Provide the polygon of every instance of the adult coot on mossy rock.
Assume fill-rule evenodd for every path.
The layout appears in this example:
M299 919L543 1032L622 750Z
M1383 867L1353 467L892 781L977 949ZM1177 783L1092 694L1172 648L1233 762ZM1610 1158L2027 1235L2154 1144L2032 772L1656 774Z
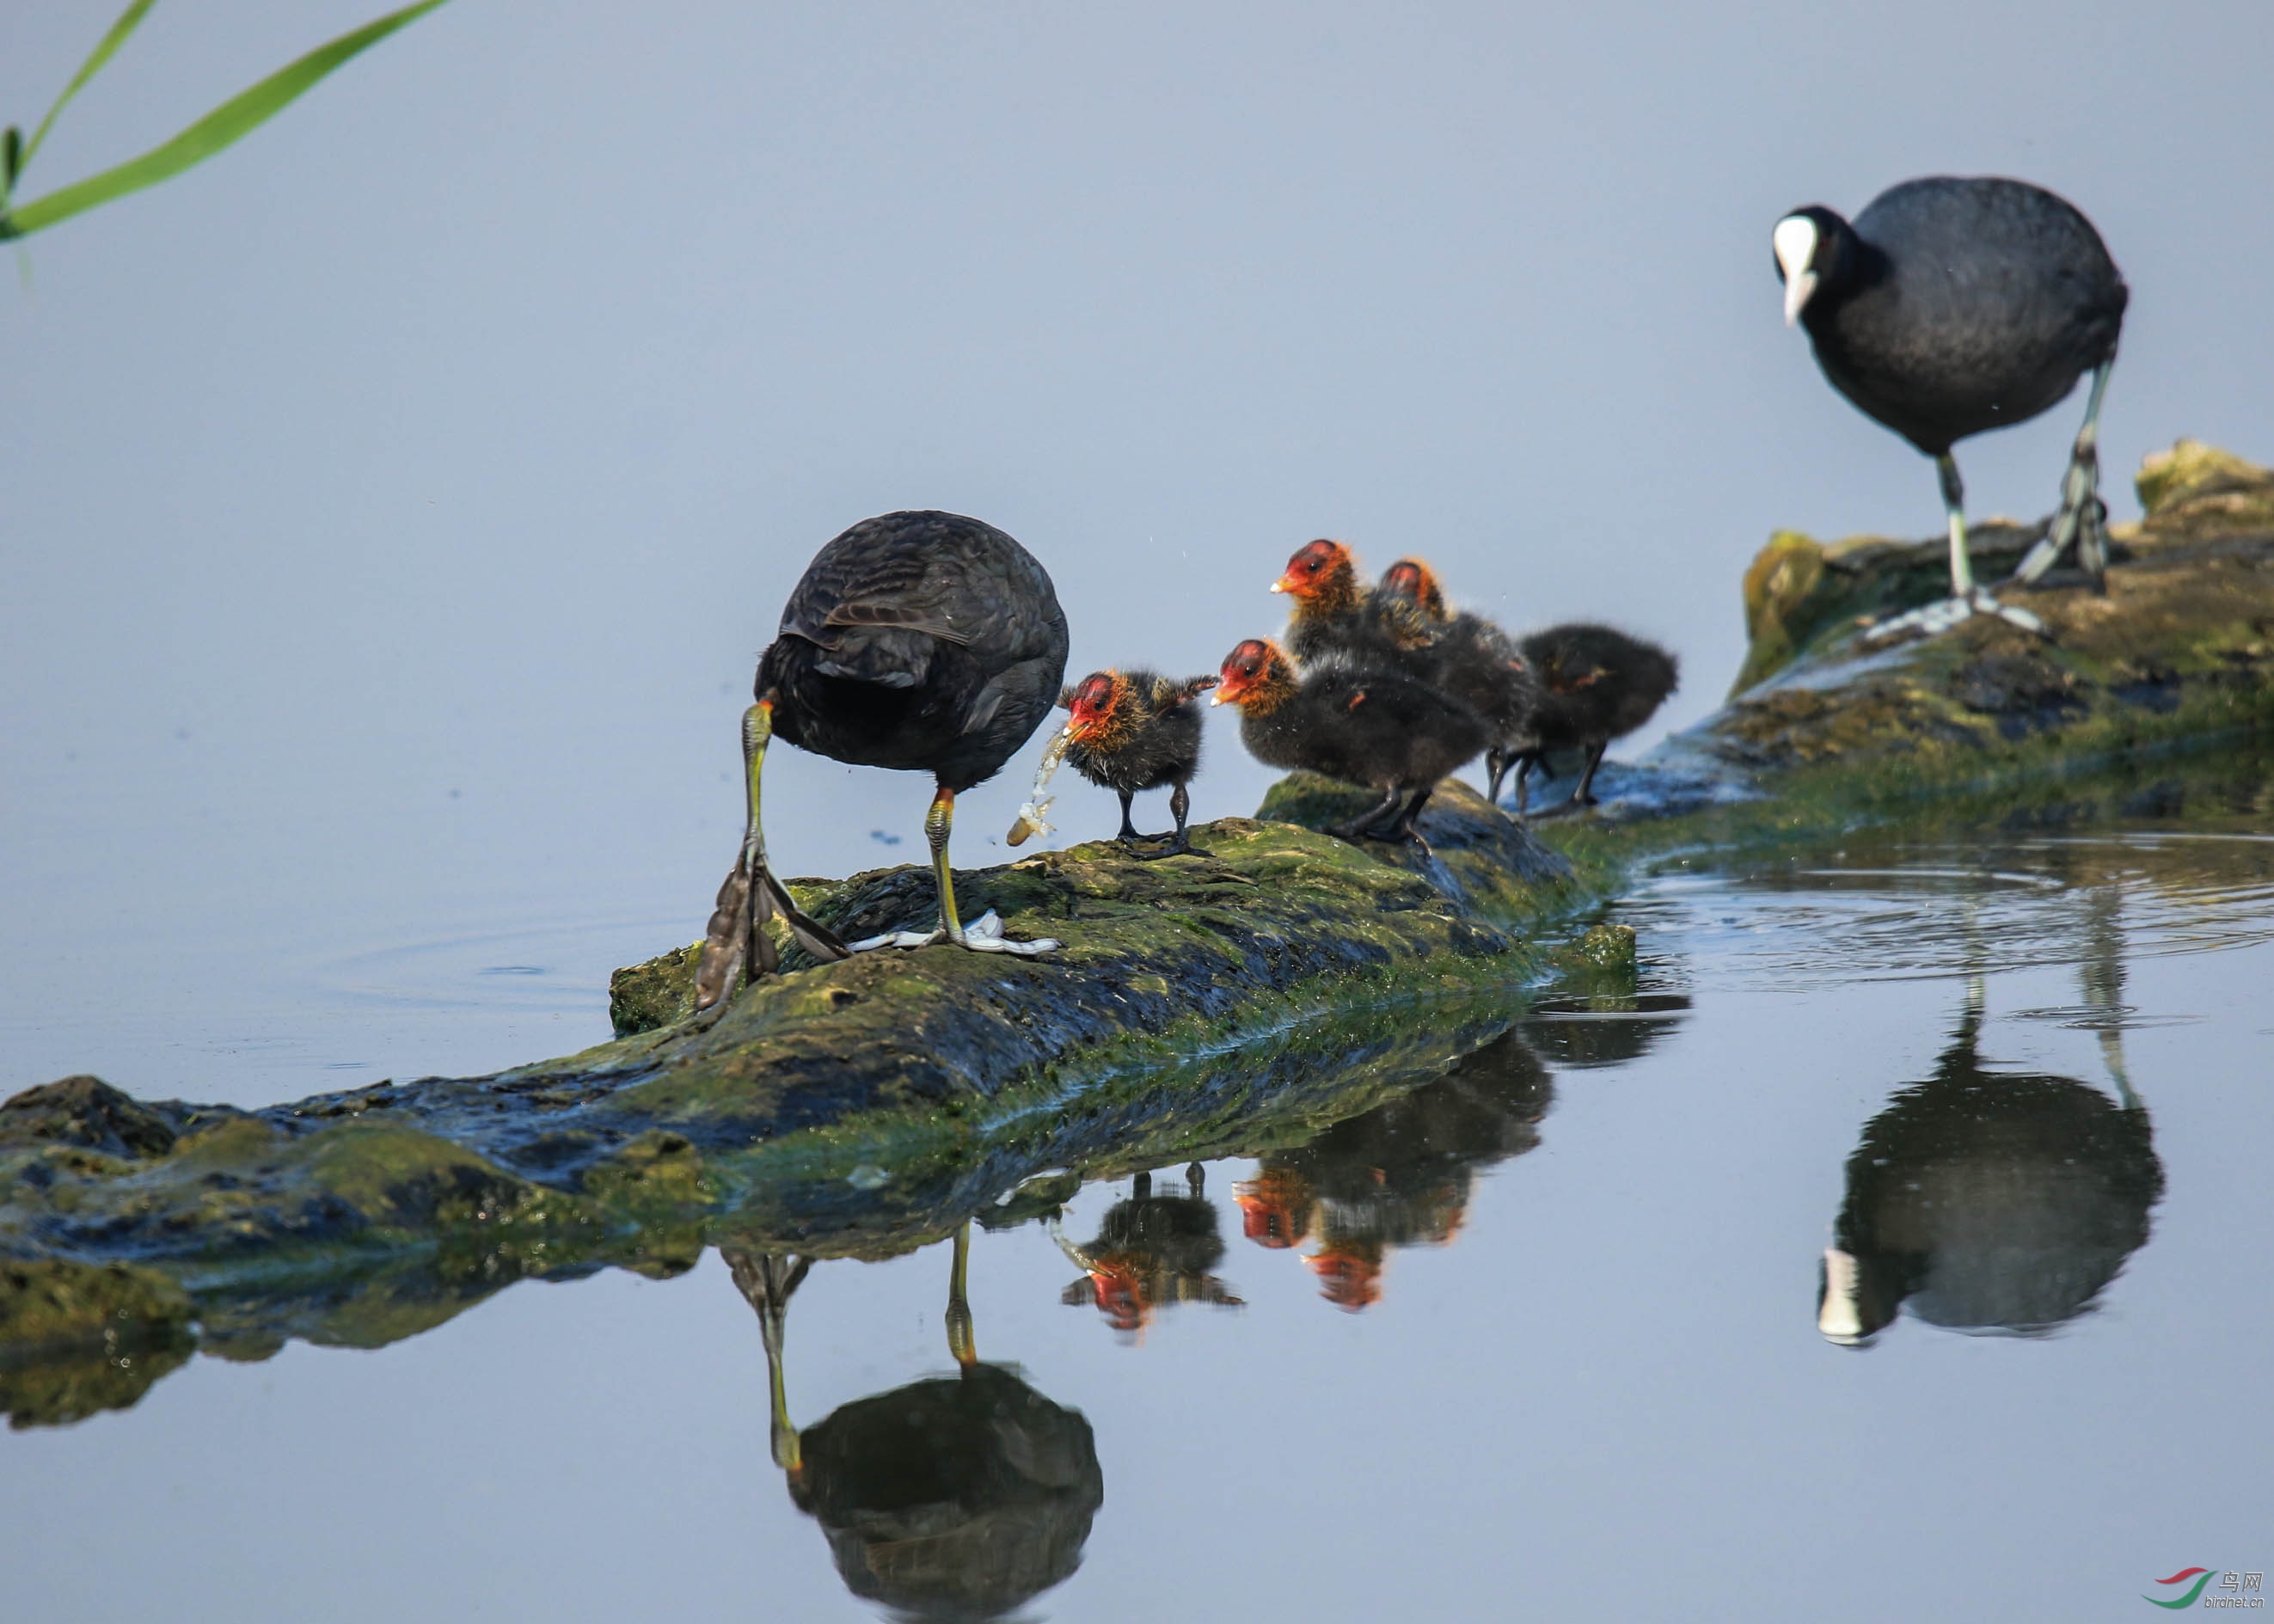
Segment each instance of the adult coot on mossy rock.
M2094 227L2072 204L2037 186L2007 178L1934 177L1905 182L1879 195L1852 223L1821 205L1796 209L1777 223L1772 239L1788 320L1805 326L1826 377L1856 405L1937 461L1949 525L1952 598L1873 628L1873 637L1902 629L1944 630L1976 613L1995 613L2036 632L2036 617L2000 603L1974 583L1965 538L1962 485L1951 450L1959 439L2033 418L2067 395L2084 372L2094 375L2085 420L2074 443L2059 511L2046 539L2023 560L2015 578L2031 581L2074 545L2085 569L2097 575L2105 567L2105 510L2097 497L2097 424L2128 292Z
M764 921L778 909L799 942L820 959L885 945L913 947L944 940L966 948L1035 955L1057 944L1006 940L990 915L967 929L960 921L946 853L955 795L994 776L1050 713L1058 695L1069 646L1068 628L1046 570L1009 535L977 520L937 511L902 511L864 521L832 539L812 560L785 605L777 638L761 657L744 728L748 816L743 849L719 896L698 974L697 1008L708 1008L729 996L745 969L759 974L777 967ZM937 786L925 825L936 876L941 922L932 933L892 932L848 947L797 911L767 865L760 822L759 778L765 744L776 733L793 744L847 763L931 772Z

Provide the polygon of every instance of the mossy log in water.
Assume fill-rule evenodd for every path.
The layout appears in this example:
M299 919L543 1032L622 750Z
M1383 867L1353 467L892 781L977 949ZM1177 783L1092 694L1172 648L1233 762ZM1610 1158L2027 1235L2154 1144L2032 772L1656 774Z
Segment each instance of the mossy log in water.
M937 1238L972 1214L1043 1209L1072 1179L1303 1143L1323 1126L1427 1084L1519 1017L1524 989L1559 972L1585 986L1633 977L1632 934L1607 930L1574 944L1585 915L1652 851L1798 841L1870 821L2059 819L2133 793L2142 757L2214 743L2274 724L2274 476L2186 441L2142 471L2143 523L2122 530L2105 595L2077 581L2019 596L2053 628L2050 643L1979 617L1939 639L1871 649L1858 623L1943 591L1944 544L1774 538L1745 580L1753 652L1732 703L1638 766L1607 771L1601 812L1521 829L1462 786L1449 783L1421 822L1435 857L1314 833L1365 798L1318 780L1285 780L1258 815L1197 827L1194 855L1147 863L1094 843L957 878L968 909L996 908L1013 932L1059 936L1066 950L1040 961L931 950L792 969L747 991L709 1026L685 1020L690 951L620 972L611 998L621 1035L596 1050L486 1078L385 1084L259 1111L139 1101L87 1078L34 1089L0 1108L0 1396L20 1418L59 1418L122 1401L178 1353L192 1317L200 1346L228 1357L264 1357L288 1337L369 1346L423 1329L516 1279L616 1265L668 1274L717 1241L828 1255L881 1256ZM801 906L848 936L921 921L931 907L930 875L914 868L792 885ZM1985 529L1979 557L2018 553L2037 531Z

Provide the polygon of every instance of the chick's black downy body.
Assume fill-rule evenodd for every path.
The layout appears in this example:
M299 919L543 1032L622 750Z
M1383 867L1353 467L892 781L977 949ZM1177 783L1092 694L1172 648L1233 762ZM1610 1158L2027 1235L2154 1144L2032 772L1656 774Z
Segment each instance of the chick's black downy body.
M1063 677L1069 633L1047 571L1010 536L975 519L935 511L906 511L866 520L836 537L815 556L785 605L777 638L762 655L744 730L748 812L743 853L720 891L697 975L697 1009L719 1004L747 969L756 974L778 967L764 919L779 911L800 943L819 958L842 958L849 949L797 910L768 868L759 815L759 769L772 734L844 763L931 772L937 788L926 826L940 903L940 929L930 936L900 932L859 945L919 945L937 938L986 951L1037 952L1056 944L1010 942L995 929L965 931L957 913L946 853L954 795L995 775L1050 711Z
M1165 838L1169 846L1146 856L1164 856L1191 850L1187 830L1190 782L1199 769L1203 723L1198 695L1216 684L1214 675L1177 680L1144 668L1094 672L1060 698L1073 712L1066 759L1087 781L1114 791L1120 801L1121 821L1118 838L1126 843L1148 838L1137 832L1131 816L1133 796L1153 789L1169 786L1175 828Z
M1530 774L1553 750L1584 750L1586 763L1570 805L1593 805L1593 779L1610 741L1644 726L1678 684L1678 665L1674 655L1658 645L1605 626L1582 622L1560 625L1524 637L1517 645L1538 684L1530 732L1514 752L1518 816L1525 810Z
M1487 753L1487 797L1496 802L1504 772L1532 740L1542 697L1535 674L1517 643L1494 621L1472 613L1449 611L1434 572L1418 560L1405 558L1386 570L1374 595L1378 601L1402 603L1428 628L1429 642L1403 651L1394 663L1478 713L1491 735Z
M1476 757L1489 742L1486 724L1471 710L1418 678L1392 669L1368 669L1337 663L1316 666L1299 678L1277 647L1253 639L1228 657L1216 700L1240 704L1242 741L1259 762L1283 769L1305 770L1383 792L1380 805L1334 831L1345 838L1370 833L1380 838L1419 841L1413 823L1438 780Z

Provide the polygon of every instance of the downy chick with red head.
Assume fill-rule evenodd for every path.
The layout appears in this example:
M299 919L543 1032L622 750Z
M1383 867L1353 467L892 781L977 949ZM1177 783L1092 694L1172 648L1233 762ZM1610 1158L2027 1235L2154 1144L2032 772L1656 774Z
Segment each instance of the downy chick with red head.
M1433 630L1430 644L1408 658L1406 667L1478 713L1492 736L1486 753L1489 799L1497 804L1503 776L1518 753L1532 741L1541 699L1539 685L1516 643L1494 621L1473 613L1449 610L1435 573L1419 559L1405 558L1393 564L1383 575L1374 595L1382 603L1403 603Z
M1291 615L1284 635L1285 650L1303 667L1338 657L1359 664L1407 669L1414 657L1434 642L1435 629L1411 602L1370 590L1358 578L1355 557L1345 543L1319 538L1297 550L1271 590L1292 599Z
M1439 780L1475 757L1489 741L1487 726L1471 710L1418 678L1393 669L1366 669L1337 662L1318 665L1299 677L1283 650L1269 640L1249 639L1238 645L1225 659L1211 703L1235 703L1242 710L1241 736L1251 754L1269 766L1309 771L1382 792L1382 801L1359 817L1329 831L1341 838L1406 840L1427 850L1413 823Z
M1148 859L1190 852L1188 784L1198 771L1203 718L1195 699L1219 681L1213 674L1178 681L1141 668L1096 671L1066 690L1060 702L1071 710L1067 760L1085 779L1117 793L1122 813L1118 839L1126 846L1142 839L1167 840L1164 849L1138 854ZM1164 786L1171 787L1170 807L1176 823L1171 835L1140 836L1130 816L1133 794Z

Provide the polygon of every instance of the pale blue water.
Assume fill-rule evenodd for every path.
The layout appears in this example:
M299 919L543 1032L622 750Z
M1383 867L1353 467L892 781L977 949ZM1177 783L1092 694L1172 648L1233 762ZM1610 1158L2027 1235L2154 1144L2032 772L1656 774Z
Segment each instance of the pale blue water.
M1639 1014L1558 1003L1457 1109L1437 1104L1432 1160L1386 1116L1337 1127L1314 1148L1203 1169L1224 1250L1206 1269L1240 1305L1178 1303L1118 1333L1041 1225L974 1237L968 1283L979 1353L1087 1424L1103 1498L1061 1486L1080 1565L1020 1615L1118 1621L1181 1613L1327 1620L1551 1616L1901 1620L2020 1611L2067 1619L2128 1619L2180 1568L2267 1568L2265 1347L2274 1320L2270 975L2274 964L2274 840L2147 827L1954 846L1880 842L1742 875L1669 871L1615 910L1640 930L1645 961ZM373 1353L293 1346L263 1364L197 1358L128 1411L0 1441L11 1618L192 1619L875 1617L844 1585L820 1523L796 1509L772 1455L761 1327L714 1252L684 1277L519 1285L425 1335ZM1818 1329L1818 1273L1866 1127L1935 1071L1973 1011L1987 1084L2035 1075L2067 1100L2135 1096L2161 1188L2141 1244L2059 1324L1947 1327L1953 1267L1984 1298L2046 1300L2092 1234L2125 1230L2125 1178L2088 1165L2082 1199L2007 1142L1966 1177L1916 1173L1953 1206L1944 1237L1982 1241L1861 1350ZM882 1263L820 1262L788 1302L784 1366L789 1417L808 1436L839 1407L953 1370L943 1329L947 1247ZM1299 1244L1269 1247L1242 1232L1275 1168L1320 1197ZM1359 1310L1327 1300L1321 1254L1380 1259ZM1082 1191L1063 1233L1088 1244L1127 1183ZM1154 1198L1182 1195L1184 1171L1163 1169Z

